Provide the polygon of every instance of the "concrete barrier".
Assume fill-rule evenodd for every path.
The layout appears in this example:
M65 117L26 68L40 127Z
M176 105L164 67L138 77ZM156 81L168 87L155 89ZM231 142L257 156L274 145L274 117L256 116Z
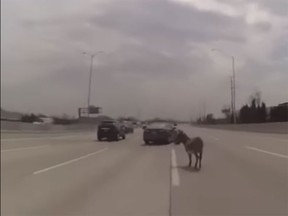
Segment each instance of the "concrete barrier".
M36 124L20 122L5 121L1 121L1 132L18 132L16 131L23 132L48 132L46 131L52 132L56 132L75 131L82 131L95 130L97 127L97 125L85 124L62 125L46 124Z
M268 123L248 124L235 124L237 125L232 124L206 125L201 125L196 124L193 126L200 127L215 129L229 130L242 131L252 132L267 133L273 133L284 134L288 134L288 122L279 122L275 123Z

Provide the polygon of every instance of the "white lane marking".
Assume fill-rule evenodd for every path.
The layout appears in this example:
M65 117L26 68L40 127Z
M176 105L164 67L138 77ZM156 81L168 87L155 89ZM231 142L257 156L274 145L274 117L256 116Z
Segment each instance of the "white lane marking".
M171 152L171 177L172 185L175 186L179 186L180 184L180 179L177 167L177 164L176 153L174 149L172 149Z
M264 134L261 136L255 135L251 133L252 134L251 136L249 131L250 138L251 137L265 139L270 139L275 141L284 142L288 143L288 136L286 139L278 138L274 136L268 136Z
M247 146L246 147L247 149L256 151L272 155L279 157L288 159L288 156L286 155L276 153L268 151L263 150L258 148Z
M271 137L266 137L272 139L276 141L284 142L288 143L288 139L282 139Z
M59 136L43 137L36 137L20 138L14 138L2 139L0 140L6 142L13 141L20 141L35 140L55 139L62 139L76 137L80 135L70 135L68 136ZM83 137L83 134L82 135Z
M98 154L107 150L109 148L105 148L100 150L99 150L95 152L87 154L87 155L82 156L78 158L73 159L59 164L46 168L33 172L34 176L35 175L46 172L51 170L62 166L67 165L74 162L87 158L93 155Z
M214 136L209 135L211 138L217 141L220 139Z
M15 151L26 150L40 148L48 147L48 145L43 145L41 146L37 146L29 147L19 148L7 149L1 150L1 153L10 152Z
M61 139L72 138L77 137L88 136L90 135L82 134L78 134L76 135L72 135L58 136L50 137L50 139Z

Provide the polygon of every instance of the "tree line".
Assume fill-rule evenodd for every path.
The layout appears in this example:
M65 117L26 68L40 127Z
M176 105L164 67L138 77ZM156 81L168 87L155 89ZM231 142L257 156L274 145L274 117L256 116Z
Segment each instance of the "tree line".
M238 120L239 118L240 123L261 123L266 122L266 118L267 114L266 109L266 105L263 101L260 105L256 103L256 99L253 99L250 106L246 104L240 110Z
M256 92L250 96L250 103L243 105L237 114L237 123L254 123L277 122L283 122L288 121L288 102L281 104L277 106L267 108L266 104L261 99L261 92ZM225 116L225 118L219 119L213 117L211 113L205 116L199 117L196 121L196 123L201 124L222 124L233 123L233 120L230 108L226 107L222 109L222 112Z
M250 105L247 104L241 107L238 117L238 122L241 123L255 123L274 122L281 122L288 121L288 103L278 104L280 105L268 108L267 108L265 103L261 101L260 93L256 92L255 94L251 96L251 101Z

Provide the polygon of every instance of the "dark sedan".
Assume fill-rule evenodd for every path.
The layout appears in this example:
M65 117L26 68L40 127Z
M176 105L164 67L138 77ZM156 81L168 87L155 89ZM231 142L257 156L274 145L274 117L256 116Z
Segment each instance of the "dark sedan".
M168 143L166 144L173 142L176 134L176 130L175 126L172 125L167 123L153 123L149 125L144 127L144 130L143 137L145 144L156 143Z
M115 121L103 121L98 127L97 136L99 141L101 141L105 138L111 140L119 140L120 136L123 139L125 139L125 127L121 124Z

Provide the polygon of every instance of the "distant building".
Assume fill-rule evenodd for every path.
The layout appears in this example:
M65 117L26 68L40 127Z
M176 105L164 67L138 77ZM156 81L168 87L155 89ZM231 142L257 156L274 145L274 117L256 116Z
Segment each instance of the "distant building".
M286 103L282 103L277 106L284 107L288 107L288 102L284 102Z
M266 109L267 117L266 121L287 121L288 113L288 102L283 102L285 103L278 104L278 106L267 107Z
M16 112L12 112L4 110L1 107L1 120L12 121L21 121L21 119L23 115L23 114Z

